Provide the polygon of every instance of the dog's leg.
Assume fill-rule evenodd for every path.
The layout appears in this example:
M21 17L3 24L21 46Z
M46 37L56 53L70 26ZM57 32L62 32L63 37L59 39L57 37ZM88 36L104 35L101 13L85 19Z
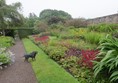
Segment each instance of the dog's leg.
M25 57L24 62L27 61L28 63L28 58L26 58Z
M33 56L32 59L33 61L36 60Z
M0 69L3 69L3 66L0 65Z
M36 60L36 58L33 59Z
M34 60L34 58L31 59Z

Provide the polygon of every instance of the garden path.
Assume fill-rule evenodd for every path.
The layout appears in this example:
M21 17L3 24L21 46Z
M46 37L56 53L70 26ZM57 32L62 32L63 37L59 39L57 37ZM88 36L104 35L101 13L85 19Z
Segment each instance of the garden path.
M30 63L26 62L24 62L23 54L24 55L25 54L25 50L23 45L21 41L17 41L15 45L9 49L15 54L15 63L14 63L10 66L1 70L0 71L0 83L38 83L35 75Z

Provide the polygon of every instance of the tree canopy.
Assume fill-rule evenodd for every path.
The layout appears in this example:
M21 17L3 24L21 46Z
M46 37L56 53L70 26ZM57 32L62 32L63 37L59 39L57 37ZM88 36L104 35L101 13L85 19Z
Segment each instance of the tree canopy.
M5 30L3 29L15 26L21 26L19 25L23 24L23 16L20 12L21 8L21 3L20 2L14 3L10 5L8 5L6 4L6 0L0 0L0 29L1 29Z
M34 13L30 13L28 18L26 18L25 26L28 27L34 27L35 26L35 22L39 19Z
M45 21L49 24L51 24L60 22L64 22L64 20L71 19L72 18L71 15L66 12L59 10L60 11L56 10L46 9L42 11L39 16L41 18L39 19Z

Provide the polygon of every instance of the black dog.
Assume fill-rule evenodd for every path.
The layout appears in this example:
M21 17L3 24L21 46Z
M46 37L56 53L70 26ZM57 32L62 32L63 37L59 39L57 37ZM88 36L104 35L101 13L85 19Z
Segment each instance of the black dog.
M26 61L28 61L29 58L33 58L31 59L34 60L36 56L36 55L38 52L37 51L33 51L33 52L29 54L25 54L24 56Z

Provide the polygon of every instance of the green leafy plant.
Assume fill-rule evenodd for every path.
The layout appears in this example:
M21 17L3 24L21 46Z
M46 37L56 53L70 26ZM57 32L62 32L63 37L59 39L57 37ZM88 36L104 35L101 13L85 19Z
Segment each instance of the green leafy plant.
M91 49L96 49L97 47L97 45L96 44L92 44L88 42L86 42L83 40L79 40L78 43L78 49L86 49L84 50Z
M0 36L0 47L9 47L14 44L14 41L12 37L4 36Z
M9 55L8 57L5 53L1 53L3 54L0 54L0 65L7 64L11 63L10 62L10 60Z
M89 32L85 34L84 35L85 41L90 43L93 44L98 44L103 37L104 39L104 34L99 33L91 31L92 32Z
M116 28L117 30L118 24L99 24L97 25L89 26L89 30L101 32L111 32L115 30Z
M60 60L60 63L62 67L63 67L68 71L81 83L94 83L95 79L93 77L93 72L89 69L85 67L81 66L78 64L78 60L82 60L81 59L75 56L69 56L71 57L66 57Z
M51 50L50 50L49 54L50 58L54 59L54 60L58 61L65 56L65 51L68 49L65 47L58 46L56 47L55 47Z
M98 61L93 61L95 62L94 71L95 77L100 76L98 75L102 76L103 74L107 76L109 79L106 80L110 80L110 82L116 83L118 80L118 39L114 38L112 38L109 36L107 36L107 37L102 40L101 39L100 46L98 47L100 50L100 54L99 52L97 59L98 57Z
M66 57L60 60L60 65L61 63L62 67L66 68L70 68L74 66L77 66L78 65L77 60L78 62L78 58L75 56L69 56L71 57Z

